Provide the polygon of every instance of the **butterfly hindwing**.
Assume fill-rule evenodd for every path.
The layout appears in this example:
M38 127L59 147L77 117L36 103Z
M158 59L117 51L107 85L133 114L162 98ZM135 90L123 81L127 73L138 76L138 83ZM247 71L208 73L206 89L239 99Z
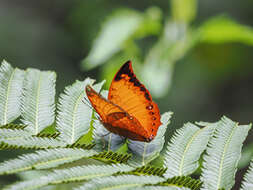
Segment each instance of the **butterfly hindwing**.
M107 122L107 115L108 115L115 112L123 112L123 111L120 107L115 105L104 98L100 95L93 89L88 85L86 87L86 93L89 100L91 102L92 106L96 111L99 115L101 119L103 122Z
M122 136L131 138L133 140L149 141L148 136L148 134L142 126L137 119L131 116L121 108L108 100L107 100L100 95L93 89L88 85L86 88L86 92L87 96L93 107L99 115L102 123L108 130L114 133L118 134Z
M125 112L117 112L107 115L108 125L104 127L113 132L122 136L127 137L133 140L146 141L150 141L148 132L147 132L135 117L129 116L129 114Z

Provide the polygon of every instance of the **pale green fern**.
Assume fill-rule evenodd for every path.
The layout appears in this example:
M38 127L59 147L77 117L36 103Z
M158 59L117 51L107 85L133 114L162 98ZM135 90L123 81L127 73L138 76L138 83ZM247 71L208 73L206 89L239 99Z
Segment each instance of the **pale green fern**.
M95 80L87 78L83 81L77 81L73 84L65 88L64 92L60 95L57 107L56 122L55 118L55 73L50 71L40 71L36 69L28 69L24 72L18 69L13 69L9 63L3 61L0 68L0 123L0 149L34 149L36 152L28 153L0 163L0 175L9 174L18 174L23 180L4 187L4 189L42 189L46 188L55 189L60 188L66 184L66 188L73 189L146 189L193 190L206 189L217 189L221 188L230 189L234 183L234 176L240 156L243 141L252 125L241 126L225 117L215 123L200 122L195 124L187 123L172 136L167 146L165 142L166 130L172 115L171 111L161 115L162 123L154 140L149 143L134 141L121 137L106 130L99 120L98 116L90 106L84 90L86 85L92 85L97 92L101 92L102 96L107 97L108 91L101 90L104 82L94 84ZM243 189L250 187L252 180L252 163L243 183ZM198 167L202 168L201 179L192 179L189 175L193 174ZM204 153L204 160L203 167L198 163ZM21 115L21 125L19 119ZM162 151L165 146L166 150ZM19 123L14 124L9 122Z
M27 125L27 129L33 134L37 134L45 128L52 124L54 122L55 114L55 106L54 102L55 98L55 87L56 73L49 71L40 71L36 69L27 69L25 78L24 82L24 86L22 95L21 114L22 118L22 122Z
M0 71L0 119L0 125L4 125L11 122L20 116L21 97L23 84L24 76L24 71L21 70L16 68L12 68L10 64L5 61L4 60L1 64Z
M223 117L219 123L215 130L214 135L209 142L206 152L207 153L204 157L204 161L202 170L202 174L201 178L203 182L203 189L213 190L222 189L220 188L229 189L233 188L235 174L237 167L237 165L241 155L242 144L246 137L251 126L252 125L239 125L238 123L234 122L226 117Z
M199 165L198 161L202 152L206 149L206 146L216 126L207 126L202 128L190 123L186 123L182 128L177 130L175 135L171 138L171 143L168 144L167 149L165 156L164 166L168 168L165 174L166 177L170 177L186 175L192 174L198 167Z
M253 159L251 162L248 170L244 177L244 180L242 184L242 188L240 189L244 190L253 189Z

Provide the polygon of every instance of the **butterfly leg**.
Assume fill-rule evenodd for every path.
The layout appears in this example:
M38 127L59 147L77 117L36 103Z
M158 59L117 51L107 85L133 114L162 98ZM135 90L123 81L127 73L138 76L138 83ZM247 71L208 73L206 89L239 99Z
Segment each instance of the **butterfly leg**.
M111 134L110 133L110 132L107 133L103 135L99 137L101 137L101 142L102 140L103 145L102 149L105 149L106 145L106 141L104 137ZM108 141L108 149L110 149L109 144L110 144Z

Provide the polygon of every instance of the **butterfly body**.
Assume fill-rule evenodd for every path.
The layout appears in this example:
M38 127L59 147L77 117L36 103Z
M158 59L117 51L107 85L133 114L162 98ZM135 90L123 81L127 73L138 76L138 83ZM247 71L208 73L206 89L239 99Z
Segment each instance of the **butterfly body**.
M108 100L103 97L95 91L89 86L86 86L86 92L87 96L93 107L99 115L102 123L109 131L124 137L134 140L149 142L153 140L156 135L158 128L161 124L160 119L160 113L157 104L153 102L150 94L146 88L139 81L134 74L132 69L131 62L129 61L122 66L115 76L113 80L109 89Z

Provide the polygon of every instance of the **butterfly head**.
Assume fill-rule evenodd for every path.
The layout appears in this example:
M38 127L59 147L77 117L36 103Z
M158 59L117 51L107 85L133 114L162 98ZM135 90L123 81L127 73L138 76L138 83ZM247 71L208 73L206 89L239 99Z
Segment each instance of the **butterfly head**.
M87 85L85 89L86 93L88 97L94 95L92 94L96 93L92 88L90 85Z
M87 85L86 88L86 92L91 92L92 90L91 86L89 85Z

